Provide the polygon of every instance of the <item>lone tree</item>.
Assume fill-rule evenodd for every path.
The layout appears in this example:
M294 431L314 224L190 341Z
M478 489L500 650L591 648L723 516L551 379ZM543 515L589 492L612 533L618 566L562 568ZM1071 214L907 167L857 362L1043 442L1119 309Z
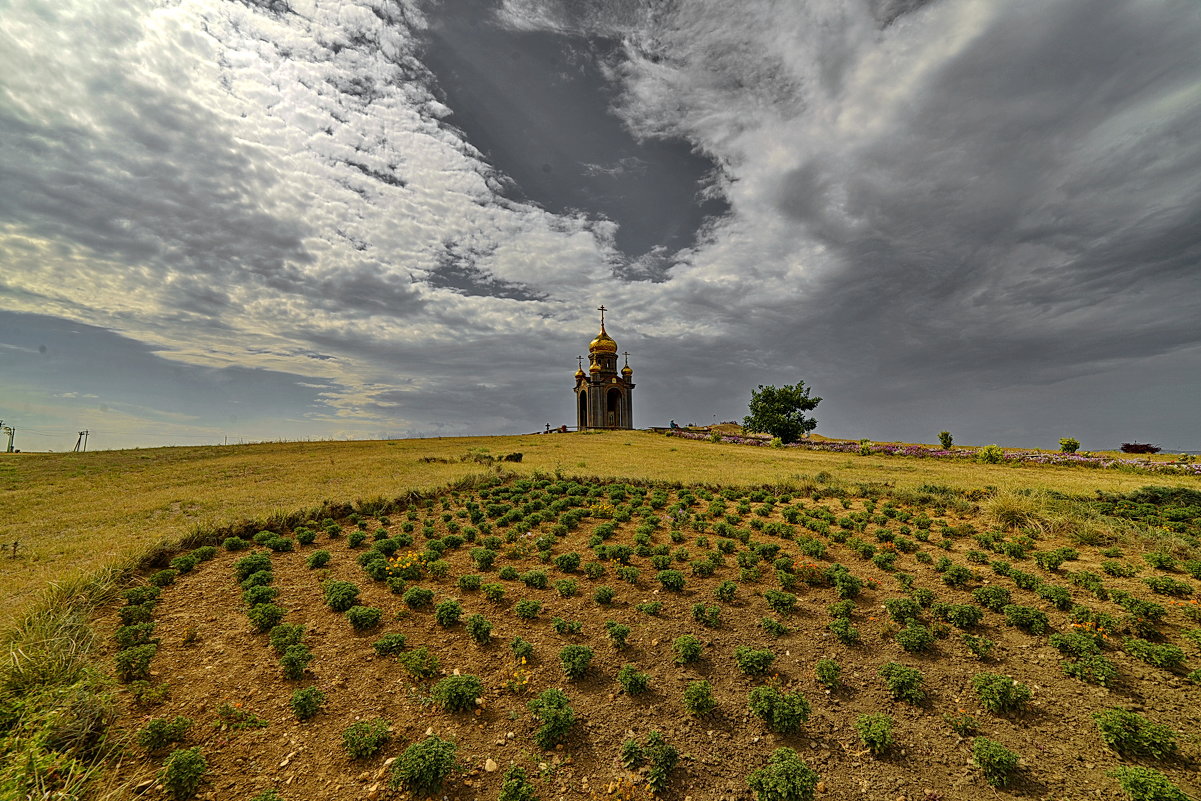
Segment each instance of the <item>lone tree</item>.
M818 425L815 418L805 416L804 412L811 411L823 400L819 397L811 398L803 381L798 381L796 385L788 385L781 387L759 385L752 393L747 416L743 420L744 430L768 433L786 443L794 442Z

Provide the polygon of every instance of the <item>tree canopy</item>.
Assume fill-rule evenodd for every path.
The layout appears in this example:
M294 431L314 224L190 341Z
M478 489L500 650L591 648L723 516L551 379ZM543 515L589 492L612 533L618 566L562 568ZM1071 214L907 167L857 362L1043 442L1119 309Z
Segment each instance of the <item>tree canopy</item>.
M808 389L802 380L793 385L780 387L759 385L752 393L747 416L743 420L743 428L750 431L768 433L786 443L794 442L816 427L818 420L803 414L814 409L822 399L818 397L810 397Z

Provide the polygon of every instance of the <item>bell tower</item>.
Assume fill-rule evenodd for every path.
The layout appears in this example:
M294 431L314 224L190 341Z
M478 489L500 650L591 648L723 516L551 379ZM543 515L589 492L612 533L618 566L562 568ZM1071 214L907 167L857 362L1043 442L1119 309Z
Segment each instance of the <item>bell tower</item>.
M583 357L578 357L578 368L575 374L575 388L578 429L633 429L632 409L633 371L628 362L629 352L624 352L625 364L619 372L617 365L618 355L617 343L605 331L605 313L607 309L602 305L597 309L600 313L600 331L589 347L589 368L586 374L582 365Z

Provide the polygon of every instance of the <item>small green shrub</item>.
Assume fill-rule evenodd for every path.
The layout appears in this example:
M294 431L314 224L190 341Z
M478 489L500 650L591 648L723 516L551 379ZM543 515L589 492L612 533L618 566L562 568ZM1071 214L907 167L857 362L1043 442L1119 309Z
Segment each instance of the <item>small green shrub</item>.
M438 681L431 693L431 698L436 705L448 712L460 712L474 709L476 705L476 699L482 697L484 690L483 685L479 678L468 674L446 676Z
M150 680L149 667L151 661L157 652L157 645L153 643L149 643L119 650L115 656L115 671L119 680L124 683L140 680Z
M291 680L298 680L302 679L307 666L313 659L310 649L301 642L287 647L280 659L280 662L285 678Z
M975 601L982 606L993 611L999 612L1012 603L1011 592L1006 588L994 585L980 587L972 591L972 595Z
M555 582L555 588L559 595L564 598L570 598L576 596L579 591L577 580L571 579L561 579Z
M297 719L303 721L311 719L319 712L325 701L324 694L318 689L314 687L307 687L294 690L290 700L290 706Z
M646 765L646 781L651 794L660 794L669 786L669 775L679 761L679 754L676 748L668 744L659 732L651 731L643 744L633 739L623 742L621 749L622 765L630 771Z
M582 677L590 666L594 653L590 647L574 644L563 647L558 654L564 673L568 679L577 679Z
M516 661L528 660L532 659L534 651L532 644L520 637L516 637L510 642L509 647Z
M875 755L880 755L886 752L894 740L892 732L893 724L892 718L888 715L880 713L873 714L862 714L857 717L854 727L862 743Z
M251 543L246 540L236 536L232 536L225 539L222 544L227 551L234 552L244 550L250 547Z
M811 705L800 691L784 692L769 684L756 687L749 693L749 708L752 713L763 720L771 731L783 734L796 732L807 721L811 711Z
M439 661L435 655L429 652L428 648L424 646L404 653L399 656L398 660L413 677L420 679L434 678L439 672Z
M439 793L446 778L456 766L456 744L432 735L419 742L410 745L392 765L389 775L389 787L394 790L404 789L412 793L415 798L433 797Z
M550 749L564 740L575 720L574 713L570 706L568 697L560 690L552 688L544 691L527 704L535 720L540 724L534 735L534 741L541 749Z
M430 608L433 604L434 592L430 589L422 587L412 587L406 591L402 597L402 602L411 609L418 610Z
M390 727L387 721L381 718L368 721L359 721L352 724L343 731L342 738L343 748L352 759L361 759L374 756L391 737Z
M457 579L456 586L460 589L466 591L475 591L479 590L482 584L482 577L477 574L464 574Z
M359 592L358 587L350 582L338 580L326 580L322 585L324 603L334 612L344 613L357 603Z
M718 584L714 591L714 596L719 600L726 603L732 602L736 596L737 588L737 584L729 580L725 580Z
M247 607L251 607L261 604L273 602L279 594L279 589L269 586L254 586L244 591L242 597L243 601Z
M1026 606L1011 604L1006 606L1002 609L1007 624L1021 629L1031 634L1037 635L1045 633L1048 626L1048 619L1046 613L1040 610Z
M1113 662L1107 658L1098 654L1084 656L1076 660L1067 660L1060 664L1065 674L1076 679L1101 686L1108 686L1117 678L1118 672Z
M511 765L503 775L501 787L497 801L539 801L535 786L529 782L524 768L518 765Z
M611 620L607 620L604 625L606 634L616 649L620 650L627 647L627 639L631 631L630 627Z
M662 603L658 601L654 601L635 605L635 610L646 615L654 617L659 615L662 610Z
M115 638L120 648L125 649L154 642L153 635L155 624L151 622L146 622L120 626L115 633Z
M830 690L837 690L841 685L841 668L837 661L830 659L820 659L815 665L815 675L818 683Z
M175 570L179 574L184 574L189 572L195 568L200 562L199 558L192 554L185 554L172 559L169 564L170 568Z
M1175 570L1177 565L1176 560L1171 554L1164 551L1152 551L1143 554L1143 558L1146 563L1154 568L1162 570Z
M703 680L690 683L685 690L683 699L684 707L689 714L696 716L702 716L716 709L717 703L713 695L712 686L708 681Z
M306 560L306 566L310 569L317 569L323 567L329 563L331 556L330 552L326 550L318 550L311 553Z
M706 626L713 628L717 628L721 626L721 607L717 605L709 605L702 603L692 605L691 612L694 620Z
M989 660L996 645L994 641L984 637L967 633L962 633L961 638L968 649L976 658L982 661Z
M1121 787L1133 801L1190 801L1190 797L1161 772L1150 768L1134 766L1121 766L1106 774L1117 779Z
M769 607L778 614L788 614L795 610L797 602L797 596L790 593L773 590L767 590L762 594Z
M933 632L915 619L910 619L907 625L897 633L895 638L904 650L913 653L925 652L931 649L934 643L935 637Z
M1032 696L1029 687L1008 676L986 672L975 674L972 679L972 686L982 706L995 714L1002 714L1022 709Z
M678 570L671 569L667 570L661 570L656 574L656 578L665 589L676 591L681 591L684 587L686 583L686 579L683 573Z
M700 659L703 648L701 640L693 635L689 634L674 638L672 646L675 657L675 664L680 665L694 662Z
M136 734L137 744L150 753L154 753L162 750L169 745L182 742L192 724L191 719L183 716L177 716L171 719L165 718L154 718L148 721Z
M760 620L760 627L764 632L777 637L782 637L789 633L790 629L775 619L768 617L762 617Z
M487 599L490 601L498 603L502 601L506 592L504 586L498 583L487 583L482 585L481 589Z
M973 762L983 771L985 780L988 784L994 787L1003 787L1009 784L1018 767L1019 759L1018 755L1006 748L998 742L985 737L978 737L973 740L972 750Z
M401 633L389 633L372 643L372 647L376 654L380 656L394 656L404 651L406 647L406 636Z
M365 631L373 628L378 625L382 617L382 609L375 607L356 605L346 611L345 616L355 630L360 631Z
M633 696L646 692L650 685L650 677L648 673L638 671L635 665L627 663L618 671L617 680L628 695Z
M236 560L233 567L236 579L239 583L243 581L253 573L271 570L271 561L269 555L261 550Z
M471 639L479 645L485 645L490 641L492 632L492 625L482 614L474 613L468 617L465 624L465 628Z
M602 605L608 605L613 602L615 595L614 588L608 585L600 585L594 590L593 598L596 603Z
M734 649L734 659L740 671L747 675L763 675L767 673L775 659L775 654L767 649L755 649L748 646L739 646Z
M808 767L795 750L788 748L779 748L772 752L766 766L751 772L748 776L747 782L757 801L813 801L815 791L819 778L818 774Z
M979 724L976 717L961 711L954 714L944 714L943 718L950 728L959 735L965 737L975 733L979 728Z
M1133 656L1153 666L1168 669L1174 669L1180 667L1184 661L1184 654L1182 649L1172 644L1155 644L1141 638L1126 638L1123 642L1124 649Z
M159 775L159 782L167 794L177 801L181 801L192 798L196 793L208 769L208 763L201 753L199 747L184 749L177 749L168 756Z
M542 605L539 601L532 599L524 599L514 604L514 612L519 619L526 620L532 620L536 618L541 611Z
M241 582L240 586L244 590L248 590L255 587L266 586L270 585L274 579L274 574L269 570L264 570L253 573Z
M922 688L924 677L920 670L894 662L888 662L879 671L879 675L884 679L886 686L894 699L914 704L922 704L926 698L925 692Z
M453 599L448 599L439 603L435 609L435 621L441 626L447 628L458 624L462 616L462 607L460 601Z
M977 626L983 619L983 611L973 604L934 603L931 609L931 613L936 619L944 620L961 629L968 629Z
M1126 757L1147 757L1163 759L1175 754L1177 750L1175 735L1171 728L1151 721L1137 713L1117 707L1111 707L1093 714L1103 742Z
M164 587L173 584L180 572L173 569L164 569L151 574L148 579L151 584L158 587Z

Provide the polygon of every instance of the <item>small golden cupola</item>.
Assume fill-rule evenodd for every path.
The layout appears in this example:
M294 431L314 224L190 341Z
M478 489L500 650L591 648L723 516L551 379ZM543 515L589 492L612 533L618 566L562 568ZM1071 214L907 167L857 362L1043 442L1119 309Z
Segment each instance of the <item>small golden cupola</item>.
M582 363L583 357L579 357L580 364L575 376L575 388L577 408L577 425L579 429L633 429L632 418L632 370L628 363L628 352L624 354L626 358L625 366L619 371L617 366L618 352L617 342L605 330L605 307L601 306L600 332L589 344L589 367L587 376L583 374Z

